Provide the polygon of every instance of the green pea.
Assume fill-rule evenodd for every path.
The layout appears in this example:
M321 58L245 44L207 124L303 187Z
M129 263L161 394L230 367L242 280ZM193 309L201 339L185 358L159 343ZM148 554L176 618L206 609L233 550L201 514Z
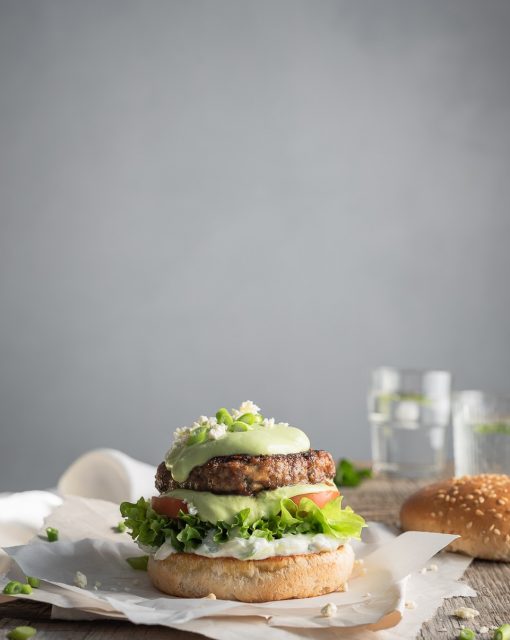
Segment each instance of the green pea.
M148 563L149 556L145 555L145 556L132 557L126 558L126 561L133 569L143 571L147 571Z
M36 633L36 629L32 627L28 626L19 626L12 630L6 635L9 640L27 640L33 637Z
M493 638L493 640L510 640L510 624L504 624L499 627L499 628L495 630Z
M58 540L59 536L59 534L58 529L51 527L47 527L46 530L47 538L49 542L53 542Z
M40 581L38 578L30 576L27 576L27 583L33 588L39 588L40 586Z
M20 593L21 593L23 585L18 581L9 581L3 590L3 593L7 595L16 595Z
M477 637L475 633L472 629L468 628L462 628L459 633L458 640L473 640Z
M192 431L187 440L186 445L189 446L196 444L199 444L203 442L207 439L207 434L208 430L207 427L200 427L193 431Z
M232 432L244 432L250 430L250 425L249 425L244 422L239 421L235 421L228 429Z
M27 583L28 584L21 584L21 593L27 595L31 594L32 593L32 589L31 585Z
M263 422L264 418L264 416L260 414L254 414L254 422L255 424L259 424Z
M245 413L236 420L242 422L243 422L249 425L253 425L255 422L255 415L251 413Z
M228 426L231 426L234 422L232 417L226 408L221 408L217 411L216 416L216 418L218 422L219 423L224 424Z

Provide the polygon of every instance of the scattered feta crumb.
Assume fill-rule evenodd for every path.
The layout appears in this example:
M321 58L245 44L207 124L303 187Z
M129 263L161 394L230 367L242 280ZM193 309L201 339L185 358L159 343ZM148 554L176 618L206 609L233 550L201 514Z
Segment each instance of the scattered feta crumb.
M83 589L87 587L87 579L86 575L79 571L76 571L74 578L74 584L80 588L84 588Z
M475 609L467 607L460 607L451 614L456 617L461 619L466 620L472 619L479 615L479 611Z
M436 564L432 564L430 565L422 568L419 572L421 575L425 574L429 572L437 572L438 570L438 565Z
M243 402L239 408L240 415L242 415L246 413L258 414L260 410L260 407L259 407L251 401L249 400Z
M192 502L186 501L188 512L189 515L195 515L198 513L198 509L197 508Z
M270 428L274 426L275 425L275 421L274 418L270 418L270 419L265 418L262 422L262 426L268 428Z
M215 594L213 593L209 593L205 598L205 599L216 600L217 598Z
M224 436L227 432L227 425L223 424L217 424L214 426L212 426L208 433L208 438L212 440L217 440Z
M417 608L417 605L415 601L410 600L405 602L405 607L406 609L413 610Z
M337 606L333 603L327 603L321 610L321 615L324 617L333 617L337 612Z
M349 587L348 583L345 583L343 587L343 591L348 593Z
M364 595L364 597L368 598L372 596L371 592L366 592Z
M96 581L94 585L93 589L97 591L102 585L103 584L99 581Z
M484 634L489 632L489 627L485 626L483 626L479 629L479 633Z

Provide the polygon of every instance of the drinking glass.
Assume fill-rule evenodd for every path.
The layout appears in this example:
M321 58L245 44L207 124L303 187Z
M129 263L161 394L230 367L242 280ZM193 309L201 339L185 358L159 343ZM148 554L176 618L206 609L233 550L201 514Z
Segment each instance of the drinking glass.
M459 476L464 475L474 475L482 473L493 473L510 474L510 396L497 395L478 391L463 391L455 394L453 410L455 475Z
M409 477L429 477L442 475L445 471L446 455L446 431L450 420L451 404L451 374L446 371L425 371L382 367L372 371L372 385L368 398L369 419L371 426L372 454L374 471L390 475Z

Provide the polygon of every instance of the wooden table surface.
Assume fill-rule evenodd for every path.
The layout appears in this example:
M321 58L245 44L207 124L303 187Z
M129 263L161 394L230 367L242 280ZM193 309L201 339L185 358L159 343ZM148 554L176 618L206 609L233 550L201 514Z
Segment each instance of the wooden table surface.
M38 628L37 639L63 640L69 638L76 640L101 640L126 638L129 633L137 638L152 640L203 640L203 636L156 626L136 626L128 622L107 621L77 622L49 620L50 606L17 600L0 605L0 638L5 637L6 631L20 625L29 625ZM458 637L459 624L450 614L461 605L476 608L480 613L473 626L476 630L483 626L489 627L510 621L510 564L473 561L463 579L479 593L476 598L453 598L446 600L433 619L424 624L418 636L418 640L452 640ZM397 525L399 508L404 498L415 490L421 483L409 480L387 480L378 478L365 482L361 487L345 490L345 504L349 504L368 520ZM486 634L483 638L493 637Z

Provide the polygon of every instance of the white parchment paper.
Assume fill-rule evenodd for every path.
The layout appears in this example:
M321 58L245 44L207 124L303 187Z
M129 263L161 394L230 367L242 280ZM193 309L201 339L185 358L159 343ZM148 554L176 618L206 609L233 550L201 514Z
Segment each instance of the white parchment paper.
M286 639L343 637L343 628L351 639L363 632L391 628L390 632L378 631L377 638L411 638L424 620L431 616L444 597L454 595L475 595L471 589L457 581L469 563L470 559L445 553L433 560L439 571L420 574L419 570L455 537L450 535L410 532L398 536L386 527L373 524L366 530L363 543L354 543L356 556L364 561L365 574L351 579L348 591L315 598L256 604L217 600L172 598L163 595L152 587L146 573L132 570L125 561L126 557L142 554L127 534L117 534L111 529L119 520L118 505L108 502L69 496L48 518L46 524L60 529L60 540L54 544L36 536L27 544L4 549L14 562L0 580L1 588L11 576L32 575L43 579L42 587L26 597L53 604L55 615L65 618L101 617L124 618L138 624L156 624L201 633L212 638L263 638ZM328 601L336 604L339 612L332 618L321 617L320 610ZM72 584L77 570L87 575L87 589L82 589ZM416 610L406 610L405 603L411 599L416 602Z

